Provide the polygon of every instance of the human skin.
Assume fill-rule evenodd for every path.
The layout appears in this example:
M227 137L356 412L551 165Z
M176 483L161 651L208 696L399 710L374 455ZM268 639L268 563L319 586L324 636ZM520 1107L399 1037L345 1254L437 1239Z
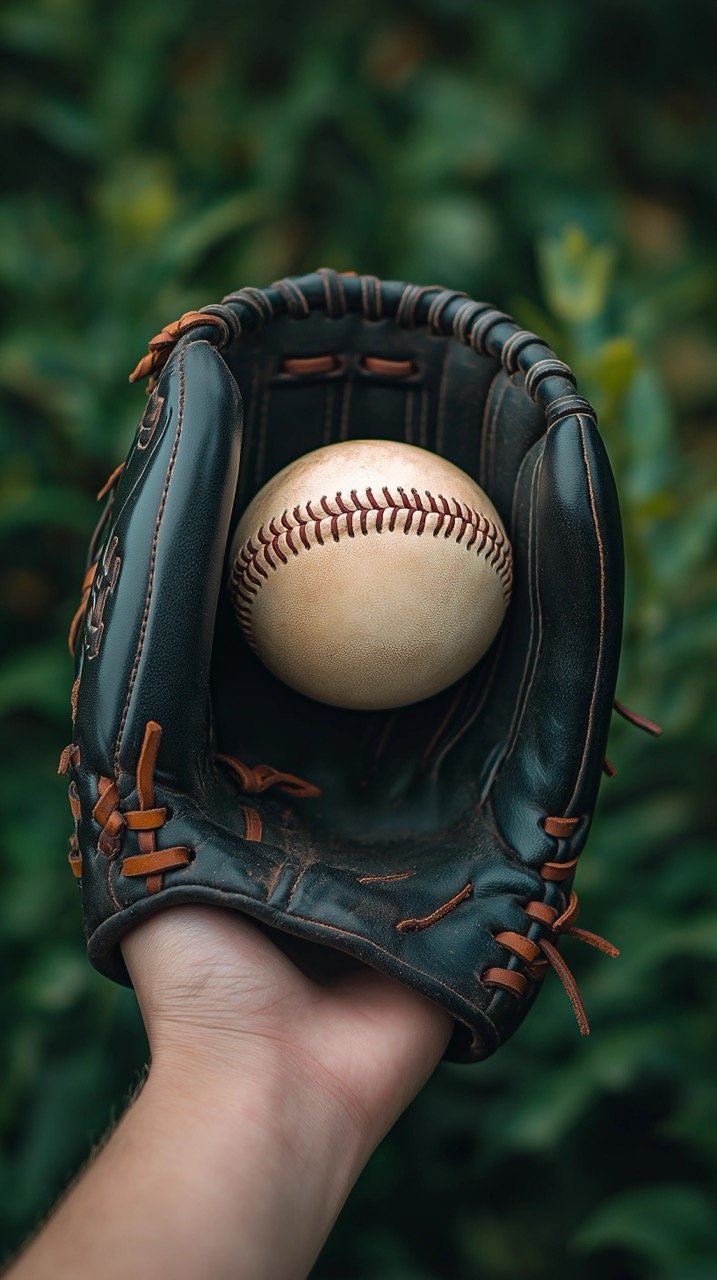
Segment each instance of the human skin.
M413 991L369 969L288 940L278 941L246 918L214 908L184 906L159 913L127 935L122 948L147 1030L151 1061L145 1084L114 1132L9 1271L9 1280L126 1280L299 1280L306 1277L357 1177L376 1145L433 1071L445 1048L453 1024L445 1013Z

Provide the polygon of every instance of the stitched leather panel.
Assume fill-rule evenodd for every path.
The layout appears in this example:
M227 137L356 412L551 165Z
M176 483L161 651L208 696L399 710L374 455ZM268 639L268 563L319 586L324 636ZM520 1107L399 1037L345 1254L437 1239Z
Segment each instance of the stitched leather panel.
M241 418L238 391L222 360L206 342L195 342L179 348L162 378L163 412L150 447L131 450L115 498L111 531L122 551L123 565L115 590L105 609L105 636L99 656L92 662L82 652L78 715L86 735L86 763L109 776L133 771L147 720L159 718L176 780L191 783L206 752L207 717L206 684L216 602L221 581L224 546L238 468ZM200 494L207 520L193 519L193 493ZM188 753L187 722L201 728Z

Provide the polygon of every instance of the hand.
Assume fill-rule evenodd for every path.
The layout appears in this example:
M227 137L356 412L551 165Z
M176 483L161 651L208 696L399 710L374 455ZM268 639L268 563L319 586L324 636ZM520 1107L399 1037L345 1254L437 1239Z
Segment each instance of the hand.
M122 947L144 1018L152 1052L153 1070L171 1078L175 1061L193 1063L205 1090L212 1085L222 1091L233 1076L256 1073L277 1081L277 1087L310 1097L314 1105L341 1112L362 1162L432 1072L445 1047L453 1025L447 1014L408 988L336 953L266 932L243 915L195 906L162 911L129 934Z

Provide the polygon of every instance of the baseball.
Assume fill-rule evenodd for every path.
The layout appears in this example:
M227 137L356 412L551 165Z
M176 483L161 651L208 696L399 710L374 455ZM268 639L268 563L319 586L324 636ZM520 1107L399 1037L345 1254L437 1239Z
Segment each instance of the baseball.
M421 448L387 441L361 440L330 445L298 458L272 478L251 501L239 522L231 548L229 588L241 630L254 652L277 677L303 694L330 705L358 709L392 709L428 698L461 678L486 652L502 623L510 596L512 564L511 547L496 509L478 484L450 462Z

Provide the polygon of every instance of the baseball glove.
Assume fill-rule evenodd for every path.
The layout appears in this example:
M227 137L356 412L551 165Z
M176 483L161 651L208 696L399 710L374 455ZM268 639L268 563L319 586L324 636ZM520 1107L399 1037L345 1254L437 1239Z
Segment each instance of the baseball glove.
M493 1052L520 1024L550 967L563 982L583 1032L588 1026L574 980L557 944L567 933L614 955L611 945L577 927L573 875L587 836L602 768L620 648L623 576L620 518L613 479L590 404L576 393L574 375L542 342L499 311L454 292L323 270L261 289L245 288L168 326L151 343L132 380L149 376L150 394L129 455L100 493L105 507L90 548L81 604L70 628L77 673L72 691L73 741L62 754L74 824L68 861L81 889L90 958L101 972L127 983L119 942L137 922L173 903L206 903L243 911L263 924L342 951L418 989L450 1012L457 1025L448 1056L473 1061ZM266 480L296 457L327 443L368 436L412 443L444 456L476 479L493 500L513 544L515 580L507 620L489 652L459 684L421 703L390 712L339 710L307 699L282 684L259 663L237 630L228 588L226 553L241 512ZM450 537L456 517L447 503L440 531Z

